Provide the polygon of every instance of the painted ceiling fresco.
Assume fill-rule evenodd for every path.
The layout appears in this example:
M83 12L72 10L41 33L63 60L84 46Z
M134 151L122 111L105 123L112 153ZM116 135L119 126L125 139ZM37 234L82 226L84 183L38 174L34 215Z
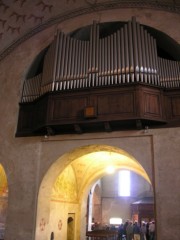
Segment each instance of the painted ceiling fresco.
M86 190L90 188L98 179L107 174L106 170L109 166L113 165L114 169L127 169L132 170L139 174L143 177L148 181L149 181L146 174L145 175L142 167L136 160L124 153L118 154L120 153L101 151L85 154L81 157L79 157L66 167L63 171L57 178L52 189L51 197L51 201L58 201L76 203L78 202Z

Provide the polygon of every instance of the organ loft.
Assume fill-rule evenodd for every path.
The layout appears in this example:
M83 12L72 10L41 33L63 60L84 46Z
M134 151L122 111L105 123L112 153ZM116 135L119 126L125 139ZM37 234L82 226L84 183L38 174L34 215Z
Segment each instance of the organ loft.
M136 129L179 126L180 114L180 65L177 60L165 58L158 55L158 41L153 35L149 29L142 25L133 17L131 21L119 25L114 32L109 32L109 35L101 36L100 31L101 24L93 22L88 33L85 40L77 37L76 34L67 35L58 30L53 41L45 52L43 56L41 71L24 80L24 84L19 112L19 118L16 136L51 135L62 133L78 133L102 131L110 131L122 129Z

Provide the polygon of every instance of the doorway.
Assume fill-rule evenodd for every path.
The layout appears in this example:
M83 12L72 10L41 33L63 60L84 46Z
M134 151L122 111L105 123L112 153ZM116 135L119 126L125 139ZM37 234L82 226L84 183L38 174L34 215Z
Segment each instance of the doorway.
M75 224L74 218L75 220L75 214L68 214L67 227L67 240L74 240L74 233L75 229L74 222Z

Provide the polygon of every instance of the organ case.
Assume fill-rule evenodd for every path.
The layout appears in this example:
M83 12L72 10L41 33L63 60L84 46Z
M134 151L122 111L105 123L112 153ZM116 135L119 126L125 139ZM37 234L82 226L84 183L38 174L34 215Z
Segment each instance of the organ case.
M157 46L156 41L146 29L136 21L135 17L114 33L104 38L100 38L99 31L99 23L93 22L91 28L89 41L75 39L58 31L44 58L43 72L30 79L25 79L20 105L18 126L16 136L20 136L39 135L44 134L51 129L50 133L79 133L92 131L130 129L142 128L146 126L154 127L175 126L179 126L180 116L180 66L178 61L171 60L160 58L157 53ZM87 109L91 110L91 116L87 118Z

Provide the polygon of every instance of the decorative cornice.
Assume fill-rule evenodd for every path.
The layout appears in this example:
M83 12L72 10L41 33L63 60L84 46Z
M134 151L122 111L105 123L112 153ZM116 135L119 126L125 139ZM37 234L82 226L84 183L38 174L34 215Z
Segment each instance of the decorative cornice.
M1 61L8 55L17 47L22 43L36 34L47 28L52 26L57 23L60 23L64 21L78 16L95 12L105 10L121 8L150 8L158 10L162 10L175 13L180 13L180 5L176 4L173 0L174 4L165 3L161 3L158 1L151 1L145 2L140 0L135 2L128 1L126 2L122 2L119 0L115 0L111 2L99 3L98 4L96 0L85 0L89 7L81 8L78 9L74 11L69 11L52 18L38 26L33 29L33 30L29 31L20 38L15 41L4 50L0 53L0 61Z

